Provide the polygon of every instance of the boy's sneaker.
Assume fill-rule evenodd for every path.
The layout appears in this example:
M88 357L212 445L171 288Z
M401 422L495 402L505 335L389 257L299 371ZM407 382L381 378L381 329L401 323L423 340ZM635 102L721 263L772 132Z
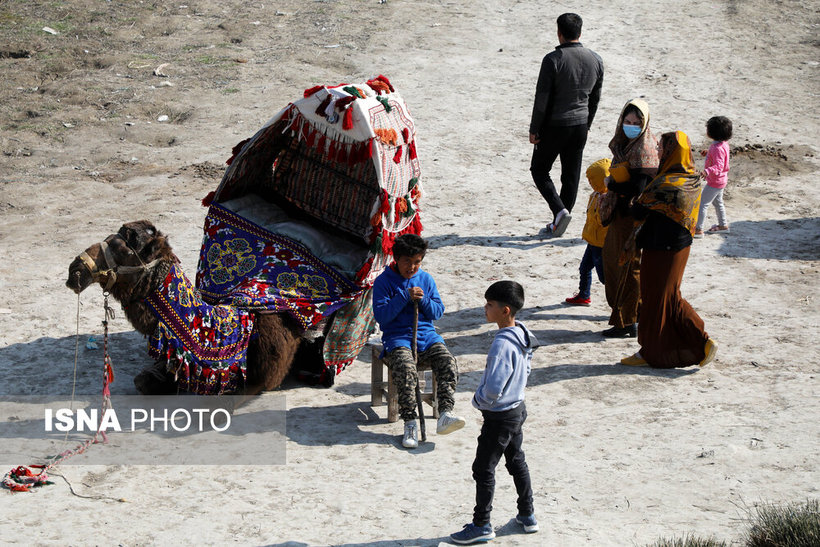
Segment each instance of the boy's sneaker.
M404 430L404 434L402 444L406 448L418 448L418 426L416 420L410 420L405 422Z
M526 533L533 533L539 531L539 526L535 518L533 513L533 515L525 516L519 515L515 517L516 522L522 525Z
M590 297L583 297L578 293L572 297L566 298L564 302L570 305L583 306L590 306L591 302Z
M450 411L444 411L438 419L436 433L440 435L445 435L463 428L466 423L465 419L455 415Z
M486 542L496 537L494 530L490 524L483 526L477 526L472 523L467 523L460 532L457 532L450 535L450 539L455 543L465 545Z

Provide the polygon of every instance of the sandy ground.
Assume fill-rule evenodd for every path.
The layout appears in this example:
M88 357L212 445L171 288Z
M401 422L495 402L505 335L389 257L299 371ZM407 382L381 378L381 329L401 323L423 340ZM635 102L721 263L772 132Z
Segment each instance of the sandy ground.
M71 392L76 330L83 346L89 336L101 337L102 295L97 288L83 294L78 318L77 298L63 286L68 265L76 254L132 219L148 218L169 235L184 268L195 270L205 211L198 201L218 183L231 148L308 87L388 75L415 114L424 186L423 220L432 246L424 267L435 276L448 311L438 326L461 366L456 408L469 419L466 429L408 452L400 447L400 425L386 423L386 407L369 407L370 357L366 352L326 390L288 382L280 392L287 404L286 466L81 465L59 466L55 484L28 495L0 492L0 544L116 545L438 545L470 519L475 488L469 473L481 416L469 406L493 332L481 313L483 290L494 280L512 277L526 286L528 307L519 314L542 342L529 383L525 444L542 532L523 536L515 524L515 492L502 466L493 517L500 545L638 545L689 533L739 543L749 509L762 502L798 501L818 497L820 438L818 371L820 223L817 192L818 12L810 3L719 0L700 2L590 0L583 6L583 42L603 56L606 72L602 101L585 153L585 164L606 156L621 104L635 95L648 99L654 132L683 129L700 149L706 144L704 121L720 113L735 121L733 169L726 195L732 234L706 237L694 244L682 289L720 345L716 361L703 369L632 370L616 363L637 348L632 340L605 341L600 335L609 317L602 286L595 285L591 308L564 308L562 299L573 294L583 247L579 217L560 240L540 240L536 233L551 219L529 176L528 122L540 58L555 45L554 19L575 5L507 0L431 2L333 0L262 2L78 2L0 2L0 24L7 47L0 52L0 95L0 361L3 397ZM149 362L142 339L119 314L110 326L117 394L135 394L130 378ZM77 393L99 393L101 351L83 350L79 354ZM1 471L33 461L3 461Z

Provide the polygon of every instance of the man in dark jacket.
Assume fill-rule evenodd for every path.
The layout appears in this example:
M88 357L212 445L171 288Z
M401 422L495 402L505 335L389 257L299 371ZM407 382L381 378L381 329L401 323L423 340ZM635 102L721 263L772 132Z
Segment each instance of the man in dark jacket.
M581 171L583 151L589 130L595 115L600 97L604 71L601 57L580 43L582 20L578 14L566 13L557 18L558 47L543 58L537 85L529 133L529 139L534 148L530 169L536 186L549 205L554 217L553 222L547 225L546 229L552 236L562 236L571 218L571 211L575 203ZM561 190L559 195L550 176L550 171L555 161L560 156L561 166Z

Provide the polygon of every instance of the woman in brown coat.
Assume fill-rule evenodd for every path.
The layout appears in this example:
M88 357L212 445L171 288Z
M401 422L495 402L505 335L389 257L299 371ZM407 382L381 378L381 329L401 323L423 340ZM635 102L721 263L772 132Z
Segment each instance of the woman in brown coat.
M695 170L689 139L685 133L678 131L663 134L661 138L661 165L657 176L647 186L632 209L633 216L643 221L635 239L636 246L642 250L640 269L641 314L638 329L639 352L620 361L623 365L665 368L684 367L697 364L703 366L714 357L717 346L704 330L704 322L685 299L681 296L680 288L698 216L701 187L700 177Z
M630 205L656 173L658 165L657 141L649 129L649 105L641 99L634 99L626 103L619 118L615 134L609 145L613 154L612 169L614 173L607 185L610 192L618 196L603 248L604 278L607 301L612 310L609 322L612 327L602 332L605 337L625 338L636 336L640 295L640 257L634 253L623 257L625 244L633 232L635 225L635 220L630 212Z

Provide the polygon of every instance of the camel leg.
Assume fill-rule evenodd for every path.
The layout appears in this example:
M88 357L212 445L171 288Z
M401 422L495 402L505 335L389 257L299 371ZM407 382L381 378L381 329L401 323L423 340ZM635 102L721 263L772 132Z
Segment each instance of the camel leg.
M173 375L167 372L166 367L166 362L159 361L142 370L134 379L135 386L139 393L143 395L167 395L176 394L178 389Z
M248 350L247 375L247 382L244 393L258 393L263 390L271 390L279 387L289 372L301 340L298 325L290 316L275 314L259 314L256 318L256 326L258 333L258 337Z

